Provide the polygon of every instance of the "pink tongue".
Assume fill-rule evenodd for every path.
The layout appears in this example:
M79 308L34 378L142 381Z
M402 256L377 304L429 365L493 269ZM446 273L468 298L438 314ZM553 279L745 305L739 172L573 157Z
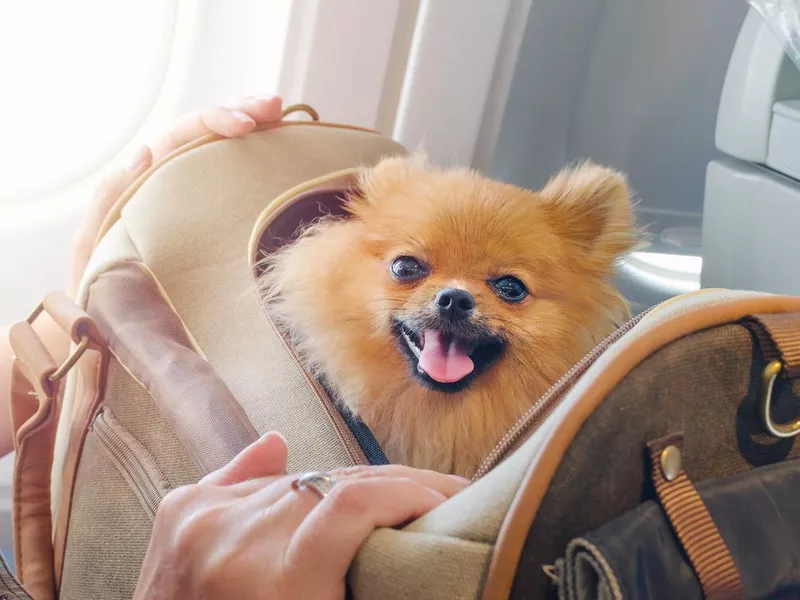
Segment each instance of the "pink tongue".
M426 330L423 335L424 342L419 361L419 367L431 378L441 383L450 383L458 381L470 374L474 368L474 363L467 354L466 349L452 341L444 345L440 332L433 330Z

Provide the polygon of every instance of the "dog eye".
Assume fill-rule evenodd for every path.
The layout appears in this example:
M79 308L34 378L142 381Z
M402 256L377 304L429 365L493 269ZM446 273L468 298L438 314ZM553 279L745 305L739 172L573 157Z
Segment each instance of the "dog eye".
M402 256L395 259L391 266L391 272L395 279L402 281L411 281L422 278L428 274L428 269L413 257Z
M516 302L520 301L528 294L528 290L520 280L512 276L506 276L489 282L499 297L510 302Z

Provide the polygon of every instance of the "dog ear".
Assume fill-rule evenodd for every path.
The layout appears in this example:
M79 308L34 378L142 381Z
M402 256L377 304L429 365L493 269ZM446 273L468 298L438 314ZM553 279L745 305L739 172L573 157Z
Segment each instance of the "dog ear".
M558 232L587 253L589 257L608 263L633 250L639 243L630 191L625 176L609 168L586 162L563 170L553 177L539 193L546 205L550 223Z
M427 172L430 168L427 155L420 150L409 155L385 158L374 166L364 168L358 176L358 193L352 195L348 203L348 208L358 211L359 205L366 206L375 200L396 192L407 182L415 177Z

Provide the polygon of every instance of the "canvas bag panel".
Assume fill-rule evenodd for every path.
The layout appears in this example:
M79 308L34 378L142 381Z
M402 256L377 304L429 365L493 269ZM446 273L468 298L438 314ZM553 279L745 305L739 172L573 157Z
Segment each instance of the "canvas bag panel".
M254 220L266 202L293 185L333 171L374 163L382 157L404 151L399 145L373 132L333 125L313 123L287 123L269 127L240 140L207 139L179 150L144 175L124 197L123 207L114 215L84 277L80 295L83 308L90 306L91 288L123 263L140 262L153 277L165 300L196 344L197 355L209 362L236 399L256 434L272 429L282 430L290 440L290 470L297 471L363 462L363 457L347 449L309 390L309 381L270 327L255 294L247 257L247 245ZM77 362L92 363L88 368L73 371L64 396L54 460L52 516L68 530L71 499L80 495L82 486L74 481L64 489L65 468L80 470L80 457L76 453L90 436L91 424L108 400L104 395L117 387L107 380L108 364L100 366L87 355ZM147 412L131 413L114 411L118 422L147 420ZM263 401L264 397L276 399L273 403ZM213 466L207 463L197 474ZM237 352L229 353L235 344Z

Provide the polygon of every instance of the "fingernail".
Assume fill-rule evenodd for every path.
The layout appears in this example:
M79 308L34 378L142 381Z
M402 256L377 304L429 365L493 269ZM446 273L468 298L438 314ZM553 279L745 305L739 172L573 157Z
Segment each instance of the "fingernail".
M245 113L241 111L236 110L232 111L232 115L238 120L243 123L255 125L255 121L251 117Z
M470 484L470 480L466 478L456 475L452 474L448 476L462 483L466 484Z
M147 146L143 146L136 152L128 167L128 171L132 172L136 172L144 165L147 160L149 156L149 150Z

